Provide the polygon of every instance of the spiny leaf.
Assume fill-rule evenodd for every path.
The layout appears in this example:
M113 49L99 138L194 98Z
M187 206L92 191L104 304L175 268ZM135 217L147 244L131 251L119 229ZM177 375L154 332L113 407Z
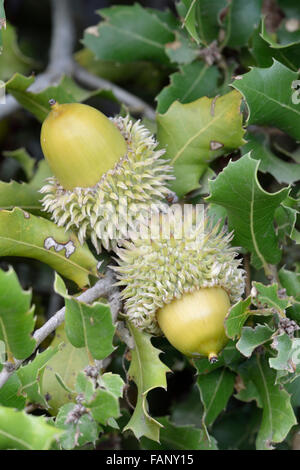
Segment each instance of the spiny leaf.
M270 285L265 285L261 283L253 281L253 285L256 290L255 295L253 298L253 303L259 307L262 306L266 306L273 309L277 310L281 316L285 316L285 309L291 305L291 298L285 298L279 297L278 292L278 284L275 283Z
M85 348L74 348L67 339L63 323L56 331L55 337L51 344L54 349L57 345L61 345L56 355L50 359L46 366L43 377L43 393L48 395L49 412L55 415L61 406L73 400L74 395L64 389L57 379L56 374L59 374L64 384L71 390L75 390L75 386L78 374L89 364L89 358Z
M5 384L0 388L0 405L16 409L21 410L25 408L26 401L25 397L18 394L18 392L21 386L21 383L16 373L13 373L9 378ZM0 372L2 367L0 364Z
M156 14L138 4L131 6L116 6L109 8L99 10L99 14L106 19L97 26L88 29L85 32L83 41L84 45L93 51L97 58L116 61L121 63L130 62L138 60L150 60L161 63L168 63L168 59L164 49L164 44L174 41L174 35L167 24L164 23Z
M41 353L36 355L34 359L29 363L19 369L17 373L21 383L20 393L26 394L30 402L39 404L48 409L47 403L43 394L43 376L45 368L50 359L56 354L58 350L58 346L54 348L49 347Z
M225 408L234 388L235 374L234 374L225 368L221 368L207 374L199 375L197 382L202 402L204 406L204 412L203 421L206 426L211 426L217 417Z
M292 82L298 79L298 74L292 71L280 63L275 60L273 64L270 68L254 68L249 72L234 81L232 86L241 92L244 96L249 108L249 113L248 124L256 124L261 125L274 126L284 131L297 140L300 140L300 110L298 104L294 104L292 99L293 95Z
M267 325L263 325L259 324L253 328L249 327L243 327L241 336L236 346L239 351L246 357L250 357L253 352L255 348L261 345L270 340L275 331Z
M165 113L173 102L177 100L181 103L188 103L197 99L203 96L213 96L217 87L217 83L219 78L219 73L217 67L213 66L210 67L204 63L198 62L193 63L181 67L179 72L174 73L170 77L170 84L162 90L156 99L158 103L157 110L158 113Z
M225 19L225 28L226 28L224 41L222 42L222 46L235 47L240 47L246 45L252 33L259 23L260 22L261 12L262 0L253 0L250 2L247 0L231 0L229 3Z
M3 49L0 43L0 61L1 79L6 80L12 76L16 72L27 74L34 68L38 65L31 59L23 54L19 48L17 38L16 30L9 22L5 23L5 16L3 6L3 0L0 0L0 42L2 34ZM5 29L3 32L3 25Z
M130 367L128 371L128 377L136 383L138 390L138 394L136 406L132 416L129 422L122 431L131 429L137 438L144 436L155 441L159 442L159 432L161 424L150 416L148 412L147 395L150 390L159 387L166 389L167 385L166 378L166 373L170 371L169 368L162 363L159 358L160 351L152 346L150 335L137 329L133 325L128 323L129 329L134 339L135 346L131 353L132 357Z
M7 353L19 359L24 359L30 356L34 350L36 342L31 336L34 328L35 321L33 316L34 306L31 307L31 292L22 290L13 268L11 268L6 272L0 269L0 339L5 342Z
M95 392L90 400L86 404L95 420L102 425L107 425L112 418L117 419L120 415L119 397L120 399L122 397L123 393L124 382L118 374L107 373L99 376L98 381L99 388L96 388Z
M115 331L115 326L113 325L111 313L109 305L98 302L94 302L91 306L68 295L61 279L56 273L55 288L56 291L65 298L66 313L65 314L65 327L67 336L72 345L77 348L81 348L85 347L88 352L94 358L99 360L103 359L112 353L114 349L112 342Z
M258 354L247 362L248 375L256 387L261 402L263 407L263 412L261 425L257 436L256 443L257 450L267 450L272 448L272 443L277 443L283 441L293 425L297 423L290 401L290 396L283 388L275 384L276 376L276 372L270 369L267 360Z
M52 444L63 432L63 431L46 422L45 418L29 415L22 411L17 411L13 408L4 407L0 406L0 449L39 450L49 450Z
M284 373L278 374L278 378L283 379L281 378L289 373L293 374L293 379L300 374L300 338L291 338L285 333L280 335L275 337L272 346L278 353L275 358L270 358L269 361L270 367L278 371L282 371Z
M97 261L89 250L86 244L81 246L75 234L71 232L66 232L62 227L57 227L54 223L43 218L32 215L16 207L13 211L0 210L0 256L19 256L37 259L49 265L67 278L72 280L82 287L89 284L89 275L97 277Z
M245 322L250 314L249 306L251 305L251 297L249 296L244 300L240 300L239 302L232 306L229 312L226 317L225 322L226 333L228 337L233 339L240 336L242 328Z
M242 118L240 111L241 95L235 92L231 92L223 96L210 99L205 97L187 104L182 104L177 101L173 103L165 114L157 116L158 138L161 147L166 149L165 158L169 159L174 168L176 178L171 186L179 197L199 187L199 180L211 161L219 156L244 144L243 137Z
M63 449L69 450L73 449L78 446L82 446L88 442L94 443L97 439L100 429L101 429L89 414L84 414L80 417L76 423L66 423L67 417L73 410L76 405L74 403L70 403L62 406L60 409L56 419L56 426L66 431L61 435L59 440Z
M211 194L206 200L220 205L226 208L228 214L230 230L234 229L234 243L243 247L252 253L252 262L256 268L264 267L266 273L269 274L269 270L268 263L277 264L280 260L281 256L281 252L278 247L277 240L273 224L275 210L279 205L287 196L289 192L289 188L285 188L275 193L268 193L262 189L257 178L257 173L259 162L251 158L248 153L237 161L229 163L226 168L222 171L214 181L210 182L210 188Z

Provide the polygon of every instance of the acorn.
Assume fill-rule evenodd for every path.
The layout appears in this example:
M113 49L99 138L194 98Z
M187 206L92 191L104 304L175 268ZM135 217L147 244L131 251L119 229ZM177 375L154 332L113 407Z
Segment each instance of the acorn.
M224 320L231 306L241 299L245 288L244 271L241 267L235 248L229 245L234 233L227 233L222 223L216 223L205 213L202 223L197 225L193 219L186 224L188 236L175 236L179 221L176 215L171 225L170 236L166 237L163 232L167 224L166 220L167 214L161 215L158 225L148 237L137 236L135 240L125 242L117 250L119 266L113 267L117 274L118 280L117 285L124 287L121 293L124 303L124 316L137 327L151 334L158 335L164 334L173 346L187 356L194 357L207 356L211 362L215 361L219 353L228 341L225 333Z
M101 251L102 246L109 250L115 249L119 241L129 238L128 229L135 231L135 225L141 223L151 204L159 206L166 198L170 192L168 185L169 180L173 179L171 166L161 157L165 150L156 150L157 142L147 129L138 121L134 123L128 116L124 117L107 118L104 114L90 106L78 103L59 104L50 99L51 111L43 123L41 131L41 144L44 155L54 175L49 179L39 192L45 194L41 202L45 211L50 212L52 218L58 226L63 226L76 232L81 243L90 238L97 252Z

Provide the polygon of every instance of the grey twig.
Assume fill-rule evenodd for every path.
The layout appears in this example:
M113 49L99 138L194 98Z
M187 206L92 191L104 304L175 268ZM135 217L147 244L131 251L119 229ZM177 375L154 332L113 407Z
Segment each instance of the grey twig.
M98 281L95 285L81 294L75 299L89 304L101 297L107 297L111 306L113 320L115 322L121 305L118 296L117 288L113 286L115 280L112 271L108 269L106 276ZM63 307L52 316L42 327L35 331L33 337L36 341L36 348L65 320L65 307ZM14 363L6 363L0 373L0 388L3 386L16 369L20 367L24 360L15 360Z
M87 86L88 88L95 89L99 88L103 90L112 91L117 99L122 102L129 107L131 111L138 112L144 114L147 118L151 119L155 119L155 112L153 108L139 98L116 85L102 78L96 76L88 72L87 70L76 64L75 63L74 70L74 78L78 80L81 84Z
M72 14L72 0L51 0L52 10L52 33L49 57L49 62L45 72L38 75L34 83L27 89L32 92L39 92L51 85L57 85L64 74L71 76L89 88L100 88L104 90L111 90L119 101L123 102L133 111L142 113L150 119L155 119L155 111L147 104L142 100L114 84L101 78L94 76L74 62L73 57L73 52L75 37L74 24ZM22 107L13 96L9 95L6 98L6 103L0 107L0 119L3 119Z

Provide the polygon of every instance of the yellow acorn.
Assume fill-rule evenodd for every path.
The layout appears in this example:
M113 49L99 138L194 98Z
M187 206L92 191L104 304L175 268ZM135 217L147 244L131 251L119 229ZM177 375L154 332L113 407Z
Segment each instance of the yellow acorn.
M133 122L128 116L122 117L108 118L92 107L79 103L59 104L50 99L51 109L41 128L41 145L46 159L54 174L39 191L45 195L41 201L45 211L49 212L57 225L76 232L81 243L90 238L97 252L101 251L102 245L105 249L114 250L120 240L128 238L128 228L134 231L139 219L147 213L150 205L160 206L170 192L168 185L169 180L173 179L171 167L161 157L165 150L156 150L157 142L147 129L139 121Z
M88 105L77 103L59 104L51 99L51 111L43 123L41 131L41 144L44 155L53 173L64 188L69 190L75 187L87 187L95 185L103 174L114 167L121 157L125 156L127 151L126 141L119 130L106 116L96 109Z
M225 331L224 319L231 306L241 299L245 287L244 270L240 268L240 260L236 258L235 249L229 245L233 234L227 233L220 223L214 224L204 211L202 222L198 226L194 215L190 220L184 221L181 214L175 210L173 220L167 213L162 216L148 237L138 237L132 241L125 241L122 246L116 250L119 256L118 266L112 267L117 273L119 285L125 288L120 292L124 302L124 316L137 327L151 334L158 335L164 334L171 344L185 355L192 357L207 356L211 362L216 361L218 354L228 341ZM186 229L187 235L179 230L180 224Z
M191 293L184 294L180 299L176 299L157 311L157 321L162 331L171 344L182 353L193 358L203 355L208 357L211 362L214 362L217 358L219 351L225 346L228 341L224 328L224 320L230 308L230 300L228 295L225 290L219 287L212 287L208 288L202 288Z

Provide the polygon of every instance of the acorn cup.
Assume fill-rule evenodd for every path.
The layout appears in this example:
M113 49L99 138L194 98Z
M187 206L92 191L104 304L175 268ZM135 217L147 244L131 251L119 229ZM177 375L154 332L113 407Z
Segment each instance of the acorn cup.
M46 183L40 191L44 195L42 202L44 210L50 212L52 218L58 226L63 226L76 232L81 243L90 238L97 252L101 252L102 245L107 250L115 249L120 241L128 238L128 229L133 230L140 224L151 205L160 207L170 192L168 185L169 180L173 179L171 167L161 157L165 150L156 150L157 142L147 129L138 121L134 123L128 116L124 118L120 116L110 119L93 107L78 103L59 104L50 99L51 111L43 123L41 131L41 144L44 155L54 175Z
M165 220L166 215L162 215L155 230L155 237L138 237L132 242L127 241L116 251L119 257L118 266L112 268L117 272L118 285L123 287L121 294L124 301L124 316L137 327L151 334L158 335L164 334L171 344L185 355L195 358L206 355L212 363L216 361L219 353L229 340L225 334L224 321L231 306L241 299L245 287L244 270L240 268L240 260L236 259L236 251L230 244L233 234L228 232L218 223L214 225L206 213L203 220L198 227L194 220L187 224L194 228L187 232L189 236L176 237L175 234L180 221L176 215L171 225L170 236L166 239L163 232L167 224Z

